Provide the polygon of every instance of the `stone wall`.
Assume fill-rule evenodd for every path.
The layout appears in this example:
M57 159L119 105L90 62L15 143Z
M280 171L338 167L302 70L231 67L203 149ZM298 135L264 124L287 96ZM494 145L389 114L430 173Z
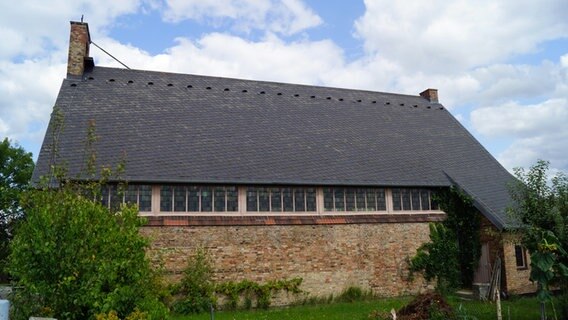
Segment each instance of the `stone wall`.
M425 283L417 274L413 282L408 281L408 259L414 255L420 244L429 240L428 222L409 223L355 224L244 226L181 226L144 227L142 232L152 238L151 254L161 256L171 280L179 279L189 257L198 246L206 247L213 259L216 281L222 281L247 279L263 283L270 280L298 277L304 279L301 288L311 296L326 296L339 293L349 286L358 286L365 289L370 289L382 296L393 296L417 293L427 288Z
M533 283L529 280L530 274L530 267L523 268L516 268L515 244L519 244L519 235L509 233L503 236L504 269L505 269L507 280L507 289L509 293L516 294L532 293L536 291L537 287L535 283ZM530 266L530 255L526 251L526 265Z
M490 258L490 264L492 268L498 255L502 261L502 286L505 291L511 294L519 294L532 293L536 291L536 285L529 280L530 272L530 267L524 268L517 268L514 246L519 243L519 235L511 232L500 231L488 220L484 217L482 217L480 242L489 244ZM530 266L530 258L527 252L526 257L527 266Z

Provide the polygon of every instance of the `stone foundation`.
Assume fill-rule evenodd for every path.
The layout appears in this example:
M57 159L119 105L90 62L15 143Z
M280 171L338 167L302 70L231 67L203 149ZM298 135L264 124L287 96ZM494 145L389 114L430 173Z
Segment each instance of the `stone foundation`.
M144 227L141 232L152 239L151 255L161 257L171 281L178 280L187 263L187 258L199 247L206 247L213 260L215 281L238 281L246 279L262 283L271 280L300 277L304 280L300 288L310 296L327 296L331 294L336 295L349 286L356 286L371 290L381 296L394 296L412 294L425 290L427 285L418 274L413 281L409 281L408 262L421 244L429 240L429 232L428 223L411 223L312 225L232 226L180 226Z

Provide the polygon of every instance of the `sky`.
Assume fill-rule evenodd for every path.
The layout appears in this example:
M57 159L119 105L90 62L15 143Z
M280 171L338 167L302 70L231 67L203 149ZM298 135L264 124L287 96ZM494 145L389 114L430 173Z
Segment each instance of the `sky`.
M539 159L549 160L552 172L568 172L568 0L438 0L422 1L364 0L123 0L20 0L16 6L12 1L0 0L0 139L7 137L37 157L55 100L66 71L70 21L79 21L82 15L89 26L92 40L131 68L149 70L360 89L417 95L427 88L438 88L441 102L505 168L529 167ZM122 65L91 45L91 53L96 65L118 67Z

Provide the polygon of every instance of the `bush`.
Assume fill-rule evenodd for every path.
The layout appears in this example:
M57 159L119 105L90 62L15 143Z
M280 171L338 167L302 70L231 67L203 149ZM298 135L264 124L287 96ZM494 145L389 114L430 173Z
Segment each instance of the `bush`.
M17 231L11 246L9 270L16 281L15 285L22 288L14 295L14 318L26 319L30 316L53 316L59 319L88 319L97 314L108 313L114 310L119 318L124 318L138 308L141 312L145 312L154 319L166 318L167 310L158 297L160 281L145 254L149 241L139 234L139 228L143 223L135 207L124 206L112 213L90 197L80 196L82 188L69 184L56 190L31 190L25 196L22 203L27 216Z
M445 293L459 286L460 271L459 262L457 256L458 248L455 233L451 230L440 223L430 223L430 237L431 241L420 246L415 257L412 258L410 268L411 272L423 272L425 279L429 281L435 279L436 281L436 289L440 292Z
M200 248L196 252L194 256L189 259L187 267L185 268L183 277L179 285L174 288L174 294L180 295L182 298L176 301L173 306L173 310L177 313L182 314L201 313L209 310L211 306L216 307L216 301L214 291L214 284L212 280L213 271L212 270L212 264L209 255L205 249Z

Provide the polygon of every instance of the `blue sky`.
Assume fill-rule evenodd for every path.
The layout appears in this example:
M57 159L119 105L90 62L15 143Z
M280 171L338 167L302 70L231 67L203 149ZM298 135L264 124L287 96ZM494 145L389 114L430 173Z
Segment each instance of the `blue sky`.
M117 57L131 68L331 86L411 94L417 94L427 88L439 88L440 100L507 169L530 166L538 159L550 160L552 169L568 172L568 34L568 1L494 0L371 1L231 0L133 0L66 1L23 0L15 6L6 2L0 3L0 119L0 138L7 137L37 155L58 90L65 73L70 20L79 20L82 14L89 25L93 41ZM90 49L97 65L121 66L97 49Z

